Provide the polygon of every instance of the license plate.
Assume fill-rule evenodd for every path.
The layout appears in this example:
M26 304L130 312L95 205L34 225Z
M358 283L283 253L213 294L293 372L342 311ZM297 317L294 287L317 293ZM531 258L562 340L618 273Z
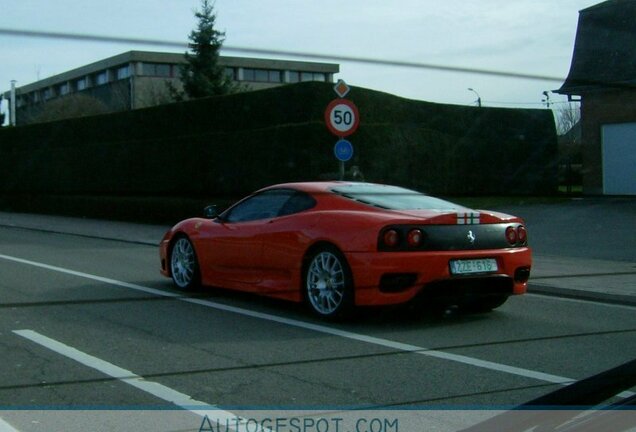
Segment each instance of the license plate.
M488 258L486 259L453 260L450 261L450 266L451 274L456 275L487 273L492 273L498 271L497 260L492 258Z

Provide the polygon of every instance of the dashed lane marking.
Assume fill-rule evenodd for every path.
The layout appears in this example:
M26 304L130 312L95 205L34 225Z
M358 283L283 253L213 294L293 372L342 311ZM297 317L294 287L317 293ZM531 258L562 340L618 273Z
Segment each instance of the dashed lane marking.
M0 254L0 259L6 260L92 280L115 286L131 289L159 296L171 297L177 300L236 314L330 335L405 352L451 361L484 369L561 385L567 385L576 381L575 379L489 361L462 355L436 350L414 345L342 330L324 325L316 324L256 311L227 305L207 300L185 297L173 293L103 277L37 262ZM634 392L623 392L617 395L624 398L634 396Z
M238 415L201 401L196 400L188 395L156 382L147 380L131 371L120 367L114 364L91 355L70 346L29 329L23 330L13 330L14 333L43 347L120 381L202 417L209 416L226 424L234 425L236 420L241 418ZM238 431L243 431L247 425L239 423ZM266 428L258 428L259 432L267 432ZM0 432L4 432L1 421L0 424Z

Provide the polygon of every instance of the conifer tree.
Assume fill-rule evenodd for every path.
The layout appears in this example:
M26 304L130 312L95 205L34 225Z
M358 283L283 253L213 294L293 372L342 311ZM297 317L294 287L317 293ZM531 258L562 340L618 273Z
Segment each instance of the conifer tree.
M223 67L218 64L220 50L225 38L225 32L221 32L215 29L216 14L214 10L214 4L207 0L202 0L200 10L195 11L195 16L198 20L197 27L189 34L189 49L192 51L185 54L186 62L181 69L181 78L185 94L192 99L225 94L233 92L235 87L231 79L226 75Z

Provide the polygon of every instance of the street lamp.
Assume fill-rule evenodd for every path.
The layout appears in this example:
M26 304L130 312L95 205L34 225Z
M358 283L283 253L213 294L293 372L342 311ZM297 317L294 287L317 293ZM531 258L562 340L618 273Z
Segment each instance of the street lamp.
M9 121L11 126L16 126L17 122L16 121L16 80L11 80L10 101L10 108L9 106L10 117Z
M468 90L474 92L476 94L477 98L476 102L478 107L482 107L482 103L481 98L478 92L476 91L472 88L468 88Z
M550 96L548 91L543 91L542 94L546 97L541 101L546 104L547 108L550 108L550 104L551 104L550 100Z

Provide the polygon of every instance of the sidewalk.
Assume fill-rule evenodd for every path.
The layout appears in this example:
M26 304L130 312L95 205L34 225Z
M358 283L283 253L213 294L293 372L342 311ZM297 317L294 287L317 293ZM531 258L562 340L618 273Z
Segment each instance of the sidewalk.
M535 255L529 287L529 293L544 294L636 306L636 262L617 261L552 255ZM133 223L42 215L0 212L0 227L7 227L76 235L94 238L118 240L152 246L157 246L169 226L137 224Z
M636 262L613 261L545 255L535 256L533 258L533 268L529 284L529 292L621 304L636 306Z
M159 225L149 225L124 222L101 220L56 216L33 214L0 212L0 227L22 228L32 230L47 232L69 234L95 238L127 241L133 243L149 245L158 245L163 236L170 227Z

